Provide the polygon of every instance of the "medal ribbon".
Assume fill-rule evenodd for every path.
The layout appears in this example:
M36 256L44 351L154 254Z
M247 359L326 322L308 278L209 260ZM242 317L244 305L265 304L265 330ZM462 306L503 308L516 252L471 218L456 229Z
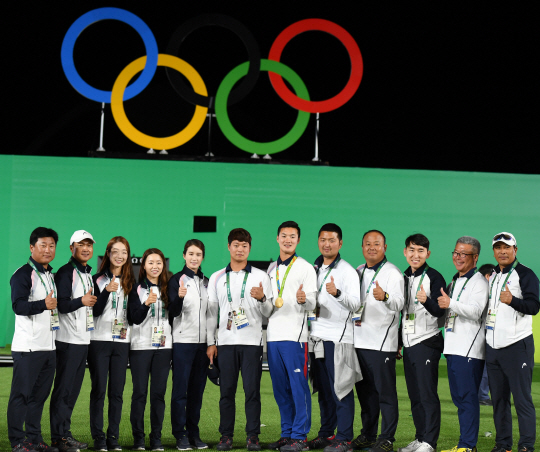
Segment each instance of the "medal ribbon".
M47 296L50 290L45 283L40 273L37 269L35 265L29 260L28 263L37 274L47 294ZM50 281L51 283L54 296L56 299L56 287L53 278L51 277Z
M371 286L375 280L379 272L387 261L386 256L375 273L370 283L369 284L367 289L366 294L370 294L369 293ZM363 270L360 281L361 284L363 282L363 278L365 271L367 267L367 262L366 265Z
M286 280L289 272L292 266L296 260L298 258L297 257L296 253L288 266L283 279L282 285L280 285L279 278L279 266L277 263L276 268L276 279L278 291L278 298L282 298L282 294L284 289Z
M227 295L229 303L232 303L232 297L230 287L230 276L228 271L226 274ZM246 284L249 274L249 272L245 271L245 275L243 281L241 291L241 300L245 299L244 298Z

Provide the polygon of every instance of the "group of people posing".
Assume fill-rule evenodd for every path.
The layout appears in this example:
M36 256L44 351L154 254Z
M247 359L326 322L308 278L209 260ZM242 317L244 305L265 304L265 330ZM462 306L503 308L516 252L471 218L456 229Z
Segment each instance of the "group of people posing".
M365 263L356 269L339 256L343 243L341 227L331 223L321 226L318 237L319 256L313 265L296 254L301 229L296 222L286 221L276 230L280 257L264 272L248 263L252 239L247 229L233 229L228 235L229 264L208 278L200 271L206 248L200 240L187 240L183 253L185 265L181 272L169 277L162 251L153 247L144 252L137 283L131 263L129 242L121 236L110 239L97 274L88 265L96 242L88 231L78 230L70 238L71 259L53 275L51 265L59 238L55 230L39 227L30 236L30 259L11 278L12 303L16 318L12 346L13 378L7 414L9 439L14 452L71 452L88 448L71 432L71 417L82 385L87 360L91 376L90 425L94 451L120 450L119 429L128 361L133 385L130 417L134 450L145 450L144 411L150 389L150 449L164 450L161 440L168 377L172 365L171 423L178 450L205 449L198 426L209 367L219 372L220 400L219 451L232 450L235 420L235 397L240 371L245 395L246 449L260 451L261 382L263 349L263 318L268 318L266 337L269 370L281 419L281 437L266 448L288 452L322 449L326 452L349 452L353 449L374 452L392 452L398 420L398 401L396 387L396 359L402 359L416 433L415 438L398 452L432 452L436 450L442 418L438 392L438 367L442 352L446 358L451 396L458 409L460 435L453 452L475 452L479 428L479 388L485 364L489 378L496 434L493 452L510 452L513 444L510 398L512 394L519 424L519 452L533 452L536 434L536 417L531 392L534 352L532 317L540 310L539 281L534 273L518 261L515 236L505 231L494 236L492 246L497 266L485 276L477 268L481 244L471 236L459 237L451 256L457 271L448 286L440 273L428 265L430 240L420 233L406 238L404 255L409 265L404 272L386 259L386 237L379 230L366 231L361 244ZM308 440L311 424L310 381L318 395L321 423L317 436ZM51 446L44 442L41 431L42 410L51 390L50 413ZM354 439L355 387L361 410L362 431ZM108 428L104 431L104 400L108 395Z

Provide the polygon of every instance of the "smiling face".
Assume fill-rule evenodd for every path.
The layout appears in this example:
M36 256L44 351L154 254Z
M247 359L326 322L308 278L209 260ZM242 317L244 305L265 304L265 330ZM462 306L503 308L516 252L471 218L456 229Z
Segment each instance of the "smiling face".
M411 242L408 247L404 248L404 255L407 261L410 266L413 273L421 267L423 266L427 259L430 255L430 251L423 246L417 245Z
M30 245L31 255L34 261L42 265L46 268L49 263L54 259L55 255L56 247L56 243L52 237L43 237L45 238L40 238L36 241L35 245Z
M111 267L121 267L127 262L128 256L128 252L126 246L121 242L117 242L112 245L111 249L108 253L110 261Z
M280 253L286 256L291 256L295 253L296 247L300 240L298 234L298 230L295 228L282 228L277 238L278 243L280 248Z
M230 245L228 243L228 248L230 252L231 260L237 263L242 263L247 262L248 257L250 252L250 243L243 241L233 240Z
M151 254L147 256L144 266L145 271L148 278L152 283L156 284L158 279L162 272L164 267L164 263L160 255L156 254Z
M501 269L512 264L516 257L517 251L517 247L510 245L508 245L502 242L496 242L493 248L494 252L494 256L498 263Z
M342 246L342 240L339 240L337 232L321 231L319 236L318 243L319 249L324 259L326 265L326 261L332 261L336 258L338 253Z
M201 249L194 245L191 245L183 256L186 262L186 266L191 270L196 273L198 270L203 260L203 253Z
M93 254L93 241L89 239L85 239L80 242L74 242L70 247L71 252L73 257L79 262L84 265L92 258Z
M461 276L465 274L476 266L476 263L478 259L478 254L476 254L472 245L471 244L457 243L455 249L453 253L453 262L458 272Z
M368 266L371 267L379 262L383 260L387 247L387 246L384 242L384 237L379 233L371 232L364 237L362 247L364 257Z

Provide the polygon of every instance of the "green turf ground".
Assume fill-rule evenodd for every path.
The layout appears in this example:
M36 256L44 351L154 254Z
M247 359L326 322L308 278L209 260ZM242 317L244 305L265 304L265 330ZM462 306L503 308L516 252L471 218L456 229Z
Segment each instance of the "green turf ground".
M459 434L457 411L451 400L446 373L446 362L441 360L440 371L439 392L442 408L442 426L437 450L449 449L456 445ZM260 440L263 447L269 442L277 440L280 435L280 421L279 412L273 396L271 380L269 372L263 372L261 390L262 403L261 430ZM214 448L219 439L218 427L219 423L219 388L208 381L204 397L200 426L202 439ZM414 430L403 372L403 363L397 362L397 387L399 399L400 418L396 436L395 450L414 439ZM89 408L90 379L87 371L82 390L73 414L72 431L77 439L92 444L89 428ZM129 420L130 398L132 390L131 377L128 370L120 435L120 442L126 451L132 444L131 428ZM494 437L485 437L486 432L494 432L491 407L481 406L480 432L478 444L478 450L482 452L491 450L494 444ZM234 448L245 449L245 417L243 408L244 398L240 383L237 398L237 412ZM6 414L12 376L12 367L0 368L0 411ZM167 403L162 440L166 450L175 450L175 440L171 433L170 412L170 402ZM312 399L312 431L308 438L316 437L320 422L317 398L315 394ZM532 389L535 406L540 410L540 369L537 365L534 372L534 380ZM7 420L4 414L0 426L0 451L11 450L7 436ZM49 405L47 401L44 412L42 423L45 440L49 442ZM355 435L359 435L361 428L359 403L356 403ZM518 432L517 419L514 412L514 439L517 444ZM145 424L147 435L149 431L149 409L147 406ZM170 401L172 385L170 379L165 400ZM537 416L537 431L540 429Z

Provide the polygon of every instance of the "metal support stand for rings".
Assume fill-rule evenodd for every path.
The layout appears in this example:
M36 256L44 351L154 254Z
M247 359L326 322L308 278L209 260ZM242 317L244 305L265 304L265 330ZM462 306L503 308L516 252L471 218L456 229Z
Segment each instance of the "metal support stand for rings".
M320 161L318 154L319 149L318 148L319 125L319 112L316 113L316 118L315 137L315 155L312 161L316 162Z
M105 152L105 148L103 146L104 123L104 117L105 111L104 113L105 108L105 104L103 101L101 109L101 118L100 133L100 137L99 146L96 150L96 151Z

